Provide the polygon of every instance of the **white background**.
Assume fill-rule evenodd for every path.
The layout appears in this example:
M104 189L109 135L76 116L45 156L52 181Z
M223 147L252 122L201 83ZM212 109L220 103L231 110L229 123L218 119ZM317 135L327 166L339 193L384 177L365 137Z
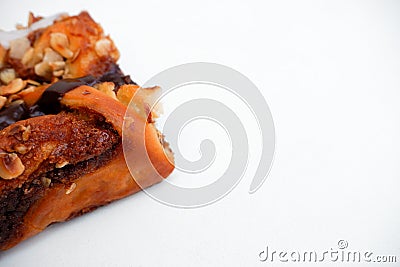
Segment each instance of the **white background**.
M268 266L272 263L259 261L258 255L267 245L274 250L323 251L337 248L338 239L348 240L350 250L370 251L383 255L397 255L397 263L385 266L398 266L400 259L400 163L400 3L395 1L159 1L22 1L1 1L0 27L9 31L17 22L25 24L29 11L46 16L65 11L73 15L87 9L113 38L121 53L120 66L140 84L164 69L187 62L206 61L227 65L246 75L260 88L270 107L275 121L277 141L275 160L270 174L263 186L253 196L247 193L255 168L250 168L241 182L227 197L212 205L197 209L177 209L160 204L143 193L139 193L67 223L55 225L35 237L0 255L0 266ZM306 266L299 263L288 264L275 262L273 266ZM346 266L327 262L319 265ZM384 266L371 263L364 266Z

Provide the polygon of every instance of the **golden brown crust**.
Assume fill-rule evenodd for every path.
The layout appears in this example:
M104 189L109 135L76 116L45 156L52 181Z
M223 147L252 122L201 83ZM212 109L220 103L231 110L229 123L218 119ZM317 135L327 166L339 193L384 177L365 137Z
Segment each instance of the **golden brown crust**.
M115 156L105 165L80 177L69 184L56 184L50 188L46 188L43 195L29 207L27 214L23 217L23 223L18 231L18 235L2 245L1 249L7 249L17 244L21 241L41 231L52 223L64 221L94 207L100 206L134 193L141 189L131 175L126 165L121 143L116 149ZM73 110L85 110L99 114L104 117L106 122L112 125L114 130L121 136L123 121L127 107L120 102L89 86L81 86L65 94L61 102L67 107ZM146 128L146 137L133 134L132 138L138 139L133 141L139 144L145 139L149 158L159 174L150 171L143 176L145 180L140 182L140 186L148 186L161 181L159 177L167 177L175 167L167 157L161 144L156 130L153 124L148 122L140 115L133 112L134 119L137 123L141 121ZM49 121L55 115L50 115L26 120L20 123L24 125L36 125L37 123L51 125ZM29 175L23 172L20 179L12 180L0 180L0 184L12 183L16 186L28 179ZM41 157L46 158L58 147L54 145L51 150L42 153ZM33 173L35 168L40 168L37 163L34 167L28 165L27 172ZM26 163L25 158L22 163Z

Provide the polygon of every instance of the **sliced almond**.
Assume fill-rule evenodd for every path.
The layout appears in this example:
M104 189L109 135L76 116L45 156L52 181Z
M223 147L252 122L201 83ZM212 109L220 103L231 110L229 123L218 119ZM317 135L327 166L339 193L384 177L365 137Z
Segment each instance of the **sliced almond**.
M98 85L98 90L106 94L116 100L117 100L116 94L115 94L114 90L115 86L113 82L104 82L99 84Z
M26 85L26 81L24 81L20 78L18 78L11 81L8 85L2 86L0 88L0 94L1 96L14 94L22 90Z
M43 62L48 62L63 61L63 59L61 55L52 49L48 47L44 49L44 53Z
M26 154L29 150L29 148L23 144L17 144L14 148L15 151L21 154Z
M66 35L62 33L52 33L50 36L50 46L56 51L64 57L68 59L73 57L75 55L74 54L69 48L69 41L67 35Z
M0 152L0 177L4 179L13 179L19 176L24 172L25 168L25 166L23 165L21 160L16 153L12 153Z
M56 61L52 62L49 62L49 66L51 67L53 71L62 70L64 69L66 64L65 63L64 61Z
M114 59L114 60L118 60L119 56L119 53L113 42L107 37L106 37L97 41L95 45L95 50L96 54L100 57L108 56Z
M34 66L34 70L35 74L41 77L43 77L47 79L50 79L52 74L52 70L48 62L42 61Z
M13 80L16 78L16 74L15 70L11 68L9 68L2 70L0 73L0 79L4 84L8 84Z
M35 86L39 86L42 85L38 82L33 80L27 79L29 80L26 80L28 84L30 84Z
M58 71L53 71L52 75L56 77L60 77L64 74L64 70L56 70Z
M21 61L21 62L23 65L27 65L30 61L32 61L34 54L34 48L30 47L25 53L22 58Z
M97 41L95 45L95 50L97 54L99 57L106 56L108 55L111 50L111 41L108 39L101 39Z

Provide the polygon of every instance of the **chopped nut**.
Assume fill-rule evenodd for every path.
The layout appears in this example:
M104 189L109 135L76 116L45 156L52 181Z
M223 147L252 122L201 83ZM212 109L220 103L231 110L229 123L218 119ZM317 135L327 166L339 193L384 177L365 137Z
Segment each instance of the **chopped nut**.
M10 47L9 56L12 58L18 59L22 59L24 55L31 46L30 47L30 42L27 37L24 37L10 41Z
M34 71L36 75L49 79L51 78L52 71L50 66L48 62L42 61L34 66Z
M0 177L4 179L13 179L19 176L24 172L25 168L25 167L22 163L21 159L16 155L18 154L12 153L0 152Z
M26 80L28 84L31 84L37 86L39 86L42 85L38 82L33 80L27 79L29 80Z
M48 62L63 61L63 59L61 55L52 49L48 47L44 49L44 53L43 62Z
M61 162L57 162L55 165L56 168L62 168L69 164L69 162L68 161L65 161Z
M50 62L49 65L52 70L53 70L52 75L56 77L59 77L63 75L64 74L64 70L65 66L66 65L64 61L57 61L53 62Z
M97 85L99 91L100 91L117 100L117 98L115 92L113 91L115 87L114 83L112 82L104 82Z
M29 138L31 131L31 126L29 125L27 126L26 126L22 134L22 139L23 141L27 141Z
M61 33L52 33L50 36L50 46L56 51L64 57L68 59L73 57L75 55L74 54L69 48L69 42L68 38L65 34Z
M0 73L0 79L4 84L8 84L13 80L16 78L16 74L15 70L11 68L9 68L2 70Z
M29 66L33 66L41 61L42 61L42 60L44 56L43 51L35 51L33 55L33 57L31 61L29 62Z
M43 61L39 63L34 66L34 70L36 75L43 77L49 80L53 77L52 76L54 70L60 70L56 68L61 68L66 65L64 64L66 63L60 63L64 61L63 60L62 56L52 49L48 47L44 49L44 54Z
M75 190L76 186L77 186L76 183L72 183L68 189L66 190L65 194L68 195Z
M64 69L66 64L65 63L64 61L53 61L55 62L50 62L49 65L52 69L53 71L62 70Z
M22 139L17 137L20 132L25 131L26 127L22 125L18 124L10 126L13 127L9 130L9 134L15 137L19 140L20 140Z
M4 106L7 100L7 98L3 96L0 96L0 109Z
M0 87L0 94L1 96L14 94L22 90L26 85L26 81L24 81L20 78L16 78L18 79L15 79L7 85L3 86Z
M60 70L56 71L53 71L52 75L53 73L53 76L58 77L62 76L64 74L64 70Z
M22 154L24 154L28 152L29 150L29 148L22 144L16 144L18 145L14 146L14 150L19 153Z
M47 188L48 187L49 187L51 183L51 179L50 179L46 177L42 177L41 180L43 186Z
M108 39L106 39L105 38L97 41L95 45L95 50L97 54L99 57L106 56L108 55L112 48L111 43L112 42Z
M21 62L23 65L27 65L33 58L34 54L34 48L30 47L25 53L22 58L21 61Z
M9 126L12 127L9 131L9 135L14 136L17 140L21 141L25 141L28 140L25 138L26 140L23 140L24 139L22 135L25 133L26 136L26 133L24 132L30 133L30 126L29 124L26 128L25 126L20 124L16 124L16 125ZM11 105L16 104L20 104L19 101L23 102L22 100L18 100L12 103L11 104Z
M36 51L33 47L29 48L23 56L21 60L21 63L27 67L32 67L36 64L40 62L43 58L43 53L39 51Z

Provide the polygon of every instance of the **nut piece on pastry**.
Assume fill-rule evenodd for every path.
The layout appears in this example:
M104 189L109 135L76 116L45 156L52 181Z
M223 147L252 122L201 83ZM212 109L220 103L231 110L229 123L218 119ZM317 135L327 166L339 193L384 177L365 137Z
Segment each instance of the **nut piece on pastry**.
M27 29L14 32L16 39L8 41L2 40L0 47L0 67L9 72L12 70L22 79L29 79L49 82L55 78L71 78L89 75L97 76L113 70L119 57L119 52L110 37L105 35L102 28L93 20L87 12L82 12L76 16L61 16L57 17L53 24L47 27L36 29L35 25L43 21L39 19ZM9 38L10 33L3 37L6 33L0 33L0 40ZM21 31L27 35L20 36ZM7 84L7 80L1 80Z
M143 168L144 174L139 184L149 186L159 182L174 170L173 155L163 137L155 127L153 119L159 115L152 112L147 116L143 111L146 106L146 101L159 92L157 87L141 90L129 77L124 75L116 63L119 54L111 39L105 36L100 26L94 22L85 11L77 16L61 16L51 25L31 31L27 36L23 36L9 42L9 47L0 46L0 224L0 250L5 250L40 232L52 223L65 221L90 211L98 207L141 190L126 165L122 145L122 126L128 103L136 93L140 94L134 104L142 109L129 111L131 118L137 123L145 125L145 137L134 133L129 137L134 149L145 140L147 154L153 166L147 169ZM42 20L30 14L30 29Z

